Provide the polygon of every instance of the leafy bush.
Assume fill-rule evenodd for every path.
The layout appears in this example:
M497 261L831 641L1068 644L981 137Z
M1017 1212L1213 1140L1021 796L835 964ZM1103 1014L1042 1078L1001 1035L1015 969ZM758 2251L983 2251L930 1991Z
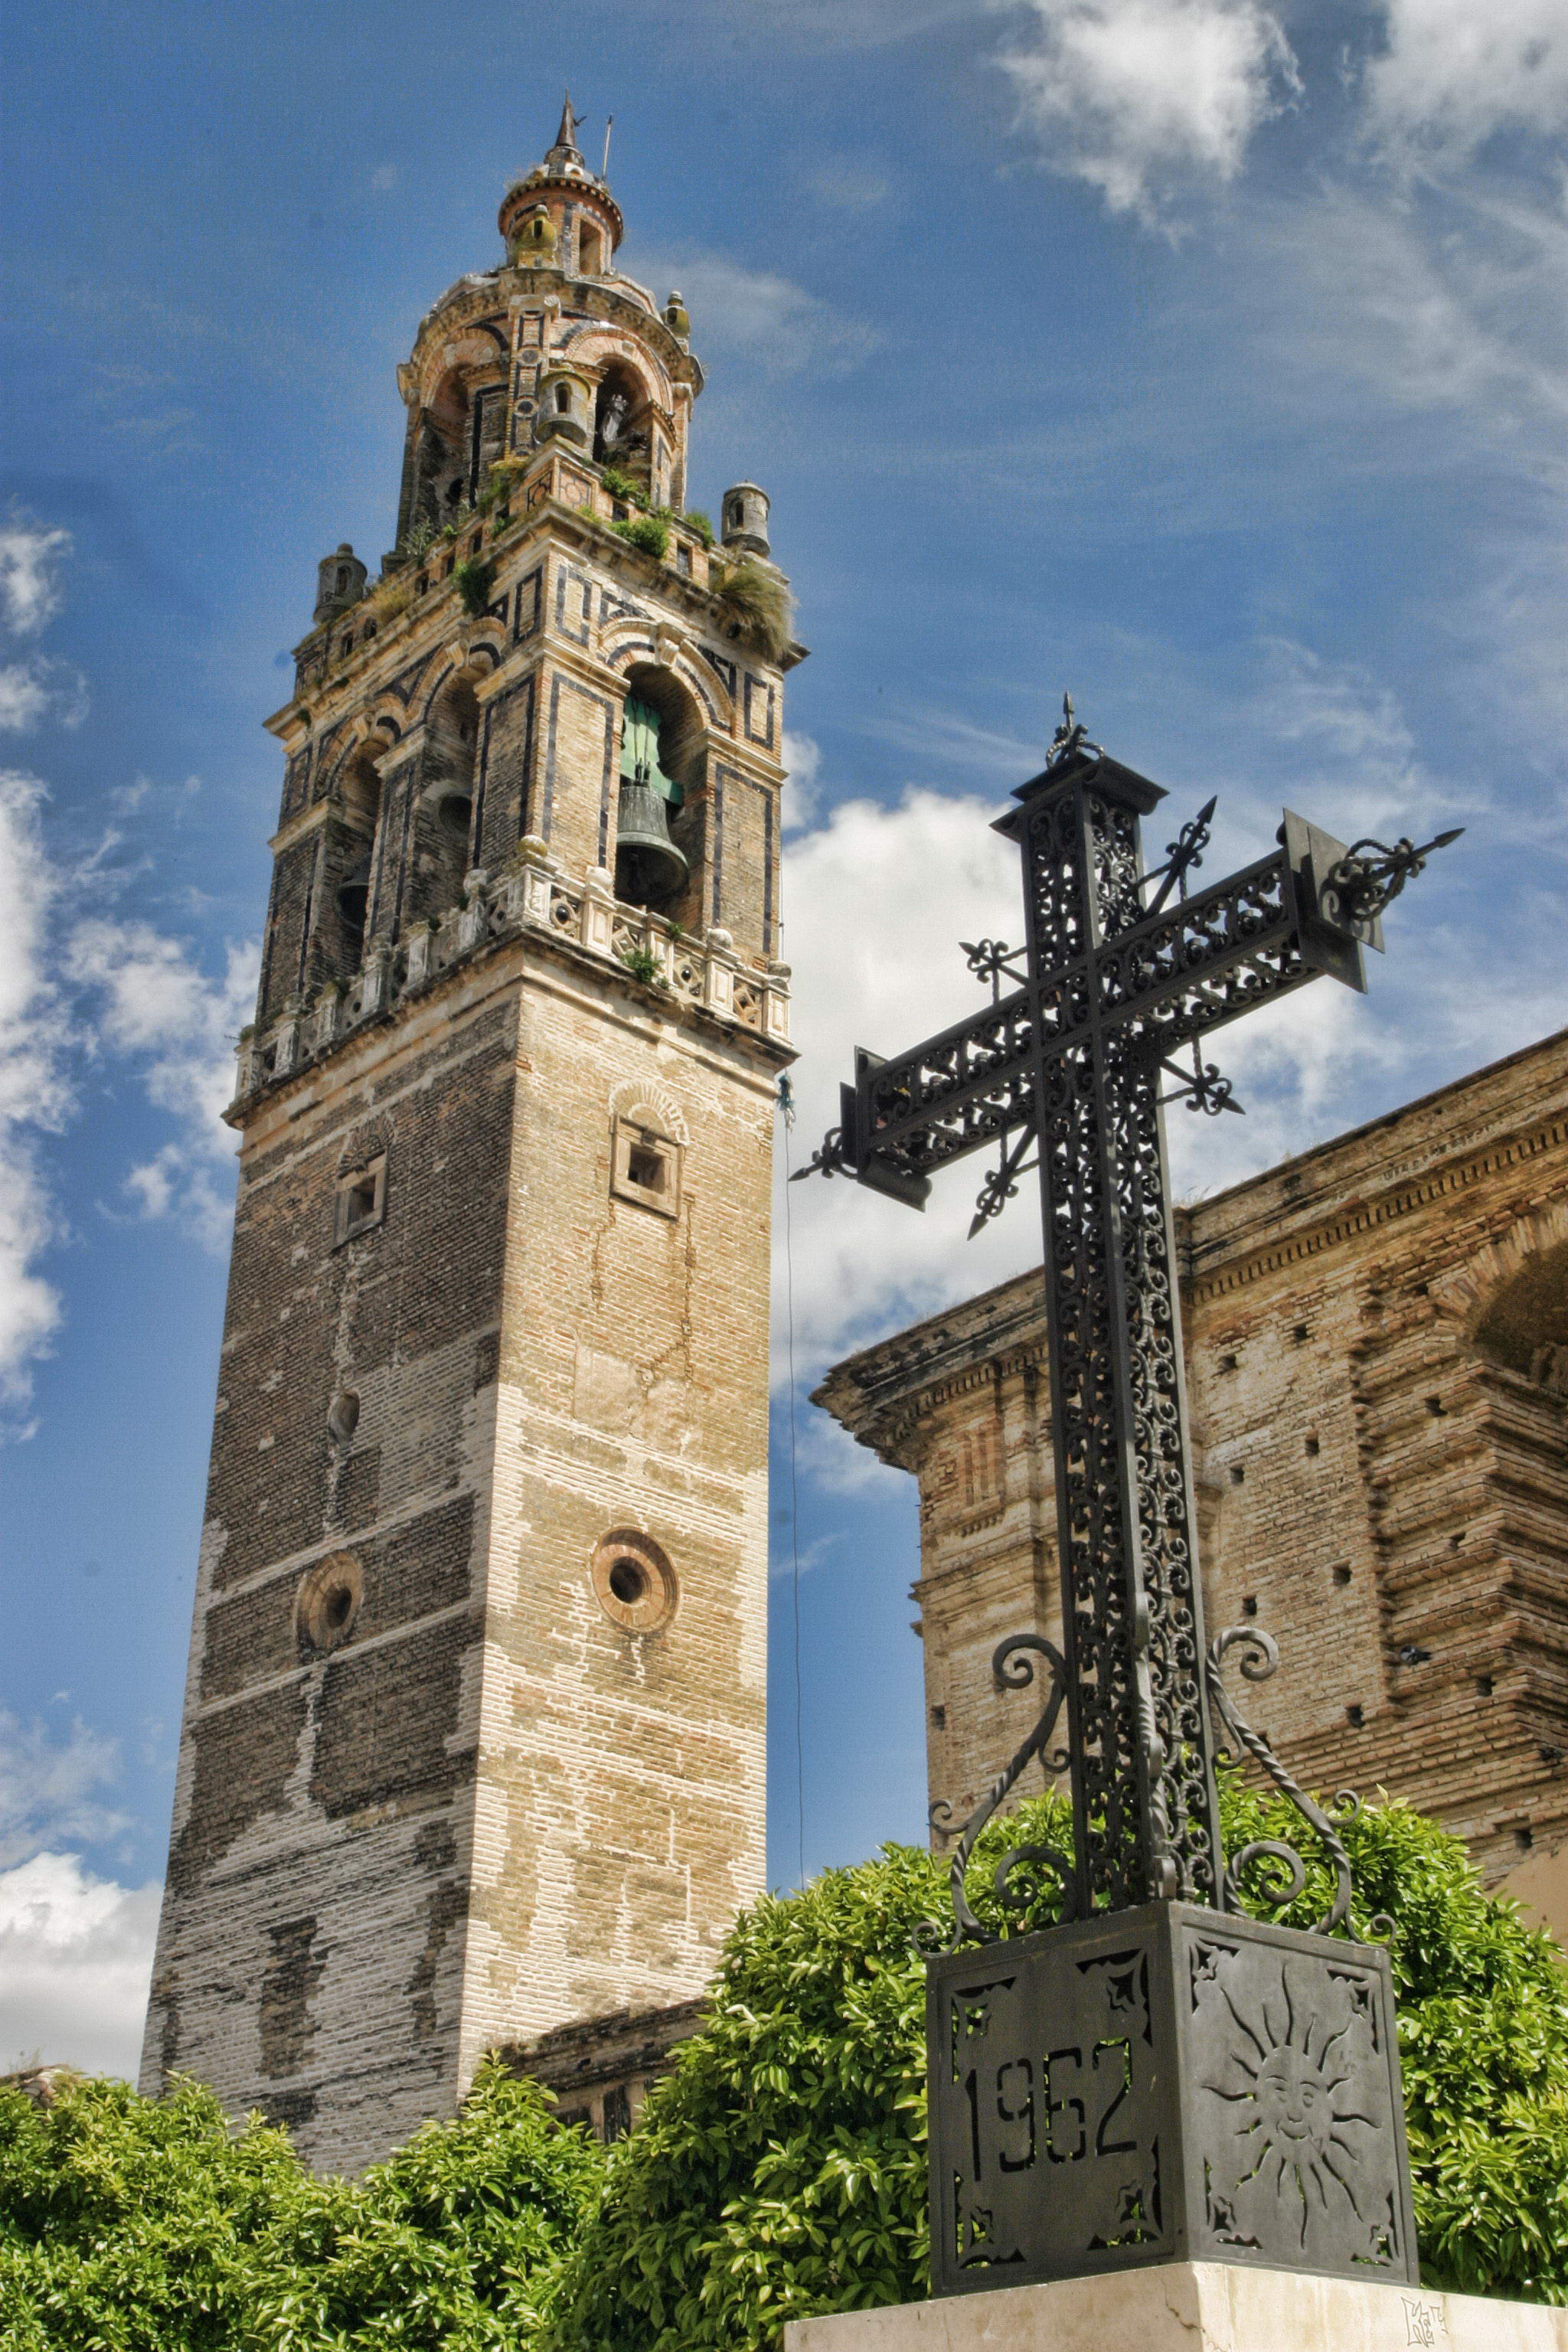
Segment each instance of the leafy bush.
M749 554L716 572L713 583L723 620L731 635L748 637L773 660L781 658L792 638L793 600L780 575Z
M709 2020L647 2100L635 2133L606 2153L582 2132L554 2126L545 2095L487 2064L462 2112L354 2183L310 2179L279 2133L254 2121L236 2137L207 2093L185 2084L155 2103L116 2083L77 2082L43 2112L18 2092L0 2090L0 2344L26 2352L764 2352L789 2317L921 2298L926 2292L923 1976L909 1938L945 1901L945 1865L920 1850L889 1845L876 1861L824 1874L797 1895L754 1904L729 1938ZM1356 1923L1389 1913L1424 2276L1435 2285L1568 2304L1568 1988L1555 1948L1481 1891L1460 1845L1400 1804L1368 1809L1343 1827L1357 1874ZM989 1876L1002 1850L1022 1841L1067 1843L1066 1807L1048 1798L991 1827L975 1855L970 1899L992 1926L1003 1924ZM1231 1852L1258 1837L1296 1838L1294 1813L1226 1779L1221 1806ZM1317 1867L1286 1923L1304 1926L1325 1906L1328 1877ZM1047 1924L1053 1893L1041 1874L1025 1924Z
M754 1905L732 1933L715 1988L713 2018L648 2099L635 2134L613 2153L606 2199L573 2259L550 2341L552 2352L736 2352L776 2345L785 2319L917 2298L926 2294L923 1989L908 1941L919 1919L941 1914L945 1868L914 1849L888 1846L878 1861L823 1875L795 1898ZM1461 1845L1402 1805L1367 1809L1343 1829L1359 1877L1355 1917L1363 1934L1379 1910L1399 1921L1393 1948L1423 2268L1432 2284L1568 2303L1568 1984L1551 1940L1525 1930L1511 1909L1483 1895ZM971 1902L1000 1925L988 1875L1001 1852L1022 1840L1070 1843L1065 1805L1044 1799L987 1832L972 1869ZM1230 1850L1258 1836L1295 1838L1300 1820L1281 1801L1261 1800L1230 1779L1221 1791ZM1327 1906L1327 1874L1316 1869L1286 1924L1306 1925ZM1053 1891L1041 1875L1026 1920L1049 1924Z
M664 517L651 512L611 522L610 529L630 544L660 560L667 554L668 546L668 524Z
M684 511L682 519L687 528L692 531L705 548L711 550L715 543L715 536L710 519L704 510L689 509Z
M635 478L614 463L606 463L601 469L601 479L604 488L612 497L646 509L648 502L644 490Z
M632 976L646 985L660 988L667 986L658 961L648 948L643 946L625 950L618 959Z
M495 567L493 561L479 557L472 557L457 563L452 577L465 610L472 616L482 615L488 608L494 582Z
M527 455L509 454L492 463L474 504L474 511L481 515L488 514L499 501L507 497L527 472L531 460Z
M554 2127L542 2093L488 2065L457 2119L422 2131L396 2157L354 2183L310 2179L281 2133L255 2120L237 2137L210 2094L185 2084L160 2101L142 2100L121 2083L79 2082L42 2112L17 2091L0 2091L0 2341L12 2352L494 2352L535 2342L566 2246L578 2234L600 2189L604 2154L584 2132Z

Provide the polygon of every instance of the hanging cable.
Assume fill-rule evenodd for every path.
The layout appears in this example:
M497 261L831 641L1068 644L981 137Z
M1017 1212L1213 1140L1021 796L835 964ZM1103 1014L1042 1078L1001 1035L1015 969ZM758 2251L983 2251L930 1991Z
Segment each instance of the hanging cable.
M784 1223L786 1274L786 1332L792 1585L795 1739L796 1757L797 1842L797 1882L805 1885L805 1801L802 1654L793 1273L792 1200L789 1137L795 1118L793 1093L787 1075L780 1074L778 1097L783 1121L785 1170Z

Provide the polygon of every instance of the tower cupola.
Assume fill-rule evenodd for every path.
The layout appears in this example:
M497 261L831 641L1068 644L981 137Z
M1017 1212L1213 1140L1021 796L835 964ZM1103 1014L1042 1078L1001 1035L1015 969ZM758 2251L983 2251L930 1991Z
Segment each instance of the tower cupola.
M517 266L558 267L571 275L594 277L607 273L624 233L624 219L603 178L592 173L576 142L583 118L576 115L567 93L556 138L542 162L509 188L500 209L499 225L510 259Z

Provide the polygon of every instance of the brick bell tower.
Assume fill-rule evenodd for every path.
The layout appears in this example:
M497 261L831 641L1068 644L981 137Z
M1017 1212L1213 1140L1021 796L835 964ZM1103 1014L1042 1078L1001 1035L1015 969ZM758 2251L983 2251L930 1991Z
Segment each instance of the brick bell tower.
M622 215L579 151L569 104L554 147L501 204L502 264L460 278L426 314L398 382L409 414L396 544L374 584L346 545L326 560L291 701L268 723L287 754L257 1022L240 1041L238 1203L168 1874L143 2060L144 2090L181 2070L288 2125L318 2168L357 2168L455 2106L481 2052L579 2018L680 2002L702 1990L735 1910L764 1885L765 1434L771 1137L777 1075L791 1057L779 931L781 676L799 657L755 485L725 493L721 542L685 506L689 415L702 381L678 294L663 306L614 267Z

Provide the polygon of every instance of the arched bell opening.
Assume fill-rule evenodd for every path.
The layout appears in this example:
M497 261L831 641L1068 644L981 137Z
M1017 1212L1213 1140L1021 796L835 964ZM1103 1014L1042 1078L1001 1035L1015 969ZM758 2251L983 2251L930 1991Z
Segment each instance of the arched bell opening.
M647 389L631 367L617 360L608 363L599 383L595 403L593 454L596 464L615 466L647 494L651 482L651 442Z
M452 678L437 698L426 720L419 799L416 814L416 883L412 910L416 918L439 918L460 902L465 877L474 862L474 796L480 711L471 683L461 676Z
M369 738L349 759L340 775L337 789L341 831L339 845L340 871L332 899L337 929L337 977L350 979L363 962L371 908L375 844L382 807L383 789L378 762L390 747L383 735Z
M605 236L602 229L595 224L584 219L579 226L577 235L577 273L583 276L596 276L602 274L605 266Z
M473 371L447 370L423 412L416 444L410 520L437 531L465 513L478 496L491 465L505 452L505 382L484 380L487 370Z
M615 872L616 896L626 903L655 908L686 924L695 912L694 870L697 863L689 803L703 782L706 734L700 706L670 671L652 665L637 665L629 674L622 724Z

